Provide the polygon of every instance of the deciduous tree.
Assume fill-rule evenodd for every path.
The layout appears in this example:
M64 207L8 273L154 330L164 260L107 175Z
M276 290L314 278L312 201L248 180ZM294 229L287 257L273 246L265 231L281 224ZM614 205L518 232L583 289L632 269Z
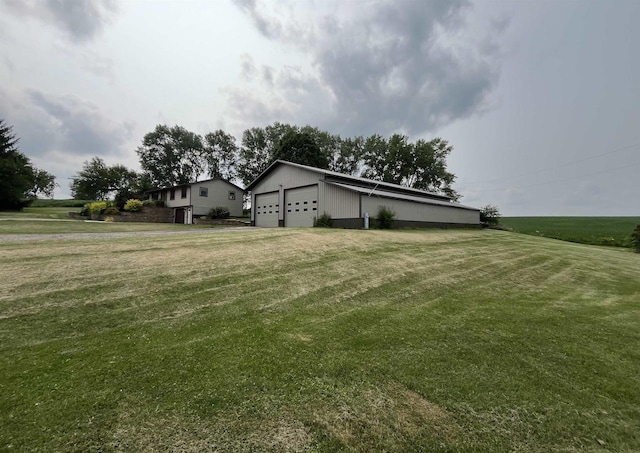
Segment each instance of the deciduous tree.
M135 171L127 169L124 165L117 164L109 167L102 159L96 156L89 161L85 161L81 171L76 174L72 179L71 186L72 196L77 199L92 200L105 200L115 195L116 201L122 201L122 205L128 199L138 195L138 189L136 186L139 176Z
M142 169L149 174L152 184L161 187L171 186L193 182L204 172L205 164L203 157L203 144L200 136L180 126L169 127L165 125L157 125L154 131L145 135L141 146L136 151L139 157Z
M259 176L274 160L274 151L281 138L289 132L295 132L296 128L293 126L277 122L264 128L252 128L244 131L242 139L242 145L239 150L237 176L246 186Z
M451 186L455 179L455 175L447 171L446 160L452 149L446 140L437 138L430 141L422 140L411 143L405 135L394 134L387 140L379 135L372 135L365 141L363 149L363 161L364 169L362 175L367 178L384 181L418 189L445 194L455 200L459 199L459 195Z
M307 132L290 131L281 138L275 148L272 156L272 160L283 160L319 168L328 168L329 164L329 156L323 152L311 133Z
M209 177L220 177L229 180L234 179L237 173L236 164L238 153L238 148L235 137L221 130L206 134L203 141L203 157Z

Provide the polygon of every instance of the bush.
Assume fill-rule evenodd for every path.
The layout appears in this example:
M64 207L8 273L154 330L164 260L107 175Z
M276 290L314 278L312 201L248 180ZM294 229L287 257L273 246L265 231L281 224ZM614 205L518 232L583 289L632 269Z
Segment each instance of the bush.
M137 199L128 199L124 206L124 210L130 212L138 212L142 210L144 203L141 201Z
M142 203L144 207L164 207L164 201L162 200L144 200Z
M120 212L118 208L114 206L110 206L105 209L103 214L109 216L118 215Z
M381 229L392 229L395 220L396 213L392 210L382 205L379 210L376 219L377 227Z
M631 235L631 243L634 250L638 253L640 253L640 225L639 223L634 230Z
M314 220L314 227L319 227L330 228L332 225L332 219L330 215L325 212L320 216Z
M208 216L211 219L223 219L228 218L230 217L230 213L228 207L224 206L218 206L213 208L209 211Z
M114 218L110 216L108 216L104 218L104 221L107 222L114 222Z
M88 204L88 211L90 215L99 215L103 213L107 208L107 202L105 201L95 201L97 202L92 202Z
M488 205L480 209L480 220L483 225L490 227L494 227L498 225L501 215L497 207L492 205Z

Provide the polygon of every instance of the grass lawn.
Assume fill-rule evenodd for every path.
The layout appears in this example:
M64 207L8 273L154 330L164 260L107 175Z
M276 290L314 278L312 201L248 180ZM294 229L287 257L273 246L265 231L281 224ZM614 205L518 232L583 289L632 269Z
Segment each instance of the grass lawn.
M627 247L631 246L630 236L636 225L640 224L640 217L506 217L501 219L500 223L512 229L516 232L585 244Z
M68 217L68 212L79 212L81 208L57 207L30 207L20 211L0 211L0 234L48 234L81 233L133 232L140 231L169 231L189 229L216 228L229 227L238 225L187 225L160 223L110 222L85 222L81 220L73 220ZM248 220L243 217L239 220Z
M46 222L39 220L2 220L0 217L0 235L5 234L53 234L76 233L99 233L122 232L153 231L178 231L189 229L216 228L221 226L203 225L188 225L161 223L109 222L102 222L66 221Z
M0 211L0 220L3 218L16 218L25 219L29 218L38 219L69 219L68 212L80 212L81 208L65 207L28 207L20 211Z
M79 451L515 451L640 451L640 256L624 249L601 248L500 231L362 231L303 229L273 229L191 236L145 237L106 241L0 243L0 450Z

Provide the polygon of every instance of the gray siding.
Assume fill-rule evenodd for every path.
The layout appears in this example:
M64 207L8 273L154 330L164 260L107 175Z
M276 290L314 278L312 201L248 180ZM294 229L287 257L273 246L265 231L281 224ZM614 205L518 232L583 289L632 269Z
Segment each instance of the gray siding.
M321 179L322 175L318 173L286 165L279 165L272 170L269 174L252 189L252 193L256 194L280 190L280 185L285 189L308 185L315 184Z
M193 207L193 212L195 216L200 216L205 215L213 208L219 206L224 206L229 207L230 215L235 217L242 216L242 206L243 202L242 191L227 182L220 180L212 180L192 184L190 188L191 190L191 203ZM208 188L208 193L207 197L200 197L200 187L204 187ZM229 192L235 192L235 200L229 200ZM180 194L176 192L176 199Z
M164 192L165 207L185 207L190 206L190 192L191 188L187 186L187 194L186 198L181 198L181 188L175 188L175 199L170 201L170 189L165 189Z
M395 212L398 220L429 222L456 224L479 224L479 211L450 207L425 204L379 197L369 197L365 195L361 195L362 199L362 214L368 212L371 217L375 217L381 206L385 206Z
M321 182L319 185L319 202L318 217L325 212L335 219L344 218L356 218L360 217L360 208L359 210L360 197L358 193L351 191L332 185L326 184Z

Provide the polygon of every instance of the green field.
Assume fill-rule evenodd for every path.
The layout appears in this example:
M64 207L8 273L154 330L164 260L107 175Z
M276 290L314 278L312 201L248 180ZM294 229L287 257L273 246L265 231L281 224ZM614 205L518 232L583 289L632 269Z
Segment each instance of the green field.
M600 248L493 230L362 231L305 229L273 229L191 236L176 235L119 239L0 243L0 450L9 451L571 451L640 451L640 256L626 249Z
M94 200L87 200L65 199L36 199L31 203L30 207L34 208L39 207L44 207L48 208L53 207L82 208L86 204L91 202Z
M25 219L29 218L36 219L69 219L69 212L80 212L80 208L58 207L28 207L20 211L0 211L0 220L3 218L14 218Z
M501 225L508 227L515 232L585 244L625 247L631 247L630 236L636 225L640 224L640 217L505 217L500 220Z

